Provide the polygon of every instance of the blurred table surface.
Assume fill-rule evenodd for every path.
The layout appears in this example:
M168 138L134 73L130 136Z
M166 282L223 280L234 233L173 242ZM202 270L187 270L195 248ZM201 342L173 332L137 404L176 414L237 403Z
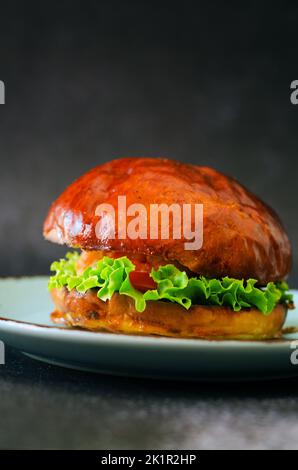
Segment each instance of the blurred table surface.
M40 363L26 357L20 352L6 348L6 365L0 367L0 448L51 449L239 449L298 449L298 379L247 383L187 383L113 377L81 372Z

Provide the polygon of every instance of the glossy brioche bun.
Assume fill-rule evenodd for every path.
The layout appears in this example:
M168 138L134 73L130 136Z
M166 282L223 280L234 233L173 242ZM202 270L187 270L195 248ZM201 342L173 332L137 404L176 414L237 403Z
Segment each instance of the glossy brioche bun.
M83 295L74 290L68 291L65 287L51 291L56 310L52 315L52 320L56 323L96 331L104 331L118 333L144 335L158 335L183 338L224 339L251 339L258 340L279 338L286 315L286 309L284 305L278 304L269 316L265 316L258 310L254 308L236 313L228 307L206 306L194 305L187 311L182 307L176 304L159 301L149 301L144 312L140 313L135 310L134 303L132 299L124 295L114 294L110 301L104 302L97 297L95 290L89 290Z
M176 261L190 270L208 277L219 277L228 276L241 279L254 278L261 284L284 279L291 268L291 250L288 238L278 217L272 209L234 180L210 168L186 164L166 159L152 158L125 158L112 161L96 167L71 184L52 205L44 224L44 237L50 241L88 250L116 250L126 254L133 253L155 254L170 261ZM98 234L94 233L98 218L95 214L96 207L102 203L110 203L116 210L118 195L127 197L127 206L135 202L144 204L149 215L149 203L184 204L202 203L204 207L203 235L204 239L202 249L185 251L184 244L185 240L170 239L168 240L133 239L118 240L116 227L116 239L108 239L104 230Z

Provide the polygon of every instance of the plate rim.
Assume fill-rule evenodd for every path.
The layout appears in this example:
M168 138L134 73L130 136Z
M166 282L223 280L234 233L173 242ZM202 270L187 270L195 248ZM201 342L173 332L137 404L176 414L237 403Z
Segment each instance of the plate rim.
M175 338L159 336L137 335L129 335L107 332L95 332L56 326L41 325L34 323L18 321L3 317L0 317L0 340L1 338L1 331L9 333L13 333L19 336L32 336L39 337L43 336L72 341L75 339L79 339L84 342L95 343L101 342L101 343L125 346L136 346L140 345L149 347L158 346L163 348L200 349L211 349L224 350L239 349L243 350L248 349L259 349L276 347L280 348L289 347L292 341L298 341L294 339L268 340L255 341L249 340L209 340L190 338Z
M217 340L189 338L175 338L155 335L132 335L120 333L104 332L98 332L60 326L43 324L13 319L0 313L0 340L1 338L1 331L5 331L9 333L13 332L19 335L28 335L39 336L41 332L47 336L63 338L67 341L76 338L94 343L100 339L101 342L122 345L136 346L140 344L149 347L155 345L166 348L185 348L211 349L215 347L219 350L236 349L260 349L274 347L282 348L287 347L294 341L298 340L294 338L285 338L273 340L237 340L229 339ZM35 275L33 276L14 276L0 277L0 283L8 281L35 280L44 280L48 279L48 275ZM291 292L298 295L298 289L290 289Z

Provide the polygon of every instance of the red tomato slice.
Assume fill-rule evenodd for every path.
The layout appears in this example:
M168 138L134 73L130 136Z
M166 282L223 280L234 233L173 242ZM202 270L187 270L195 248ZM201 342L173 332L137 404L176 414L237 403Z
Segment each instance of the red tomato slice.
M132 271L129 275L130 281L134 288L142 292L146 292L147 290L156 289L157 285L153 279L151 278L149 273L140 271Z

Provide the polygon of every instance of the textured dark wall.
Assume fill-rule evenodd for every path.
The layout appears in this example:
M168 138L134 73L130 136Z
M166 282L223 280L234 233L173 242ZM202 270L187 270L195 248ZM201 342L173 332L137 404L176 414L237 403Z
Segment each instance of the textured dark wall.
M211 166L234 176L276 209L283 220L293 242L295 258L292 281L298 287L298 261L295 246L298 236L297 198L298 190L298 143L297 139L298 107L290 103L290 82L298 78L297 61L297 26L298 10L293 3L246 2L240 5L224 2L188 3L182 7L169 2L110 1L8 2L1 4L0 52L0 79L6 83L6 104L0 106L0 213L1 275L46 273L51 260L66 250L44 241L41 234L42 222L50 203L72 180L91 167L115 157L131 155L164 156Z

